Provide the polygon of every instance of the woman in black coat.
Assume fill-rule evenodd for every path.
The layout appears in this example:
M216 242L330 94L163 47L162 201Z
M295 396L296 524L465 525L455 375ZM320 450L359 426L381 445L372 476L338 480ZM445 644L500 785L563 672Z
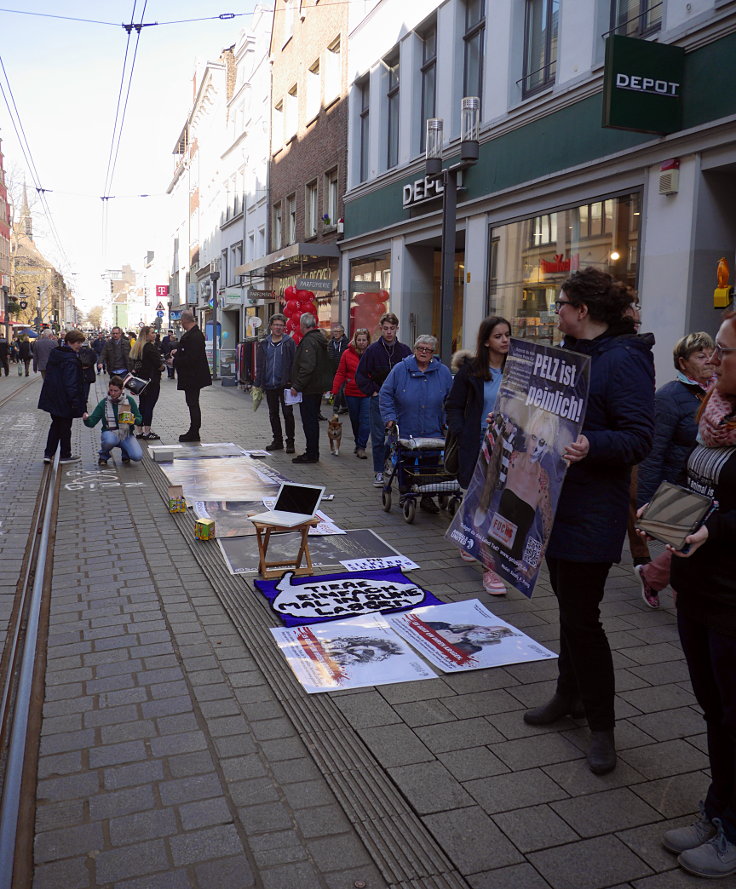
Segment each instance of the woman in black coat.
M582 434L564 450L563 456L570 464L560 493L557 512L546 553L551 585L558 601L560 620L560 651L556 694L545 704L526 712L524 720L531 725L545 725L584 710L592 736L587 761L594 774L603 774L615 768L614 713L615 685L610 645L600 621L600 605L611 564L620 560L627 524L631 467L641 461L650 451L653 434L654 395L653 336L636 336L633 319L623 315L634 299L628 286L605 273L590 267L571 275L562 285L556 307L558 326L565 336L563 348L590 356L590 388Z
M60 464L77 462L81 457L71 455L71 431L73 418L82 416L86 408L83 389L83 370L77 355L86 336L79 330L67 331L63 344L50 352L43 384L37 407L51 414L52 420L47 439L44 455L44 463L50 463L54 457L57 447L61 447Z
M445 405L448 427L458 438L458 480L462 488L467 489L475 467L485 432L487 416L493 409L500 386L504 366L510 343L511 331L509 321L499 316L489 316L480 324L475 355L459 353L453 357L453 365L459 365L451 390ZM494 595L503 595L507 592L503 581L491 569L485 569L483 580L484 589Z
M178 437L180 441L200 441L201 411L199 403L200 389L212 385L212 380L207 359L204 336L196 324L193 312L184 309L180 321L185 331L176 348L171 351L177 376L177 389L184 392L190 416L190 423L188 431Z
M138 338L131 350L131 358L134 363L134 371L137 377L150 381L140 394L139 403L142 420L142 431L135 437L145 440L159 440L159 436L151 430L153 411L159 397L161 376L164 366L160 351L155 341L157 335L154 327L144 326L140 331Z

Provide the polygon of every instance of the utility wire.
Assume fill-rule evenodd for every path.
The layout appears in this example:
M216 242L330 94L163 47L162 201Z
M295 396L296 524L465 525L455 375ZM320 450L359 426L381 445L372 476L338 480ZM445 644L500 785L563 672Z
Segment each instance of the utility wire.
M153 22L136 24L132 22L129 24L75 17L6 8L0 8L0 13L20 14L28 16L50 18L54 19L116 27L121 27L129 33L133 30L140 32L141 28L215 20L231 20L237 17L250 16L254 15L255 11L239 13L222 13L218 15L180 20L176 20L161 22ZM324 3L320 5L344 5L351 0L341 0L337 3ZM262 10L266 12L274 12L271 8Z

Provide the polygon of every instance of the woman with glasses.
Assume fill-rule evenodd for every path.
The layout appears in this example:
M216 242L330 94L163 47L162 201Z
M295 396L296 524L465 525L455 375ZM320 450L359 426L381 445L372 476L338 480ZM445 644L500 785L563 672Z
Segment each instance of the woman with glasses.
M698 411L698 443L688 458L687 485L692 490L715 498L719 507L695 533L686 538L687 552L672 551L672 583L677 592L678 629L695 696L704 713L710 769L710 784L698 818L691 825L666 831L663 841L666 848L679 855L678 862L686 871L702 877L724 877L736 873L736 572L734 568L734 542L736 538L736 313L728 312L718 331L710 364L716 378Z
M475 467L486 430L486 417L493 411L510 345L511 331L509 321L499 316L489 316L482 321L479 329L475 355L468 351L457 352L453 357L453 368L457 370L446 405L448 427L458 438L458 482L463 489L467 489ZM506 588L500 577L487 566L483 575L483 588L492 595L506 595ZM467 560L474 561L473 556L467 556ZM463 549L460 556L466 558Z
M546 725L570 715L586 715L592 736L587 757L590 770L599 775L615 769L614 714L615 683L611 650L600 619L600 605L611 564L620 560L627 524L631 467L641 461L652 447L654 400L653 336L636 336L633 318L624 316L633 299L629 287L605 273L590 267L569 277L562 285L556 308L559 328L564 335L564 348L590 356L590 389L582 433L562 453L569 463L546 553L551 585L558 601L560 624L560 651L556 691L550 701L525 713L524 720L531 725Z
M386 428L397 422L402 439L415 438L444 438L445 422L444 403L452 384L452 377L448 368L433 356L437 346L437 340L434 336L421 335L415 341L413 353L394 366L380 390L379 401L381 416ZM420 508L431 513L438 513L439 509L431 494L423 494L420 500Z

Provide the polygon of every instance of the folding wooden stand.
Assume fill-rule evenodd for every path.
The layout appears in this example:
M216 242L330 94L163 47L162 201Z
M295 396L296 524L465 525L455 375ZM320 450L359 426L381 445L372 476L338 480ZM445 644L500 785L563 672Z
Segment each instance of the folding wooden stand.
M259 575L267 579L278 577L286 570L293 570L295 575L300 576L313 574L313 568L308 545L308 533L310 528L319 524L319 518L314 518L289 528L264 522L253 521L256 533L259 555ZM267 553L270 540L272 534L283 534L301 532L301 540L298 552L295 559L284 561L267 561ZM306 561L306 565L302 566L301 564L303 557Z

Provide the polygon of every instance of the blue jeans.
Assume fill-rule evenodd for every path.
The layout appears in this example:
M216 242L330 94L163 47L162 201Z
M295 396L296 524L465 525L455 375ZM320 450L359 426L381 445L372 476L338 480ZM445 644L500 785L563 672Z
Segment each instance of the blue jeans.
M373 468L374 472L383 472L385 461L385 424L381 417L379 405L379 397L376 395L375 397L369 396L367 400L369 401L371 443L373 459Z
M730 842L736 842L736 638L725 635L685 616L678 612L678 628L682 647L686 658L694 693L703 712L707 730L707 741L711 775L711 782L705 800L706 815L711 819L717 817L721 818L725 835Z
M370 413L370 398L357 396L345 396L350 419L355 441L356 448L365 449L370 431L371 422Z
M111 451L113 447L120 447L123 455L136 462L141 460L143 455L141 446L134 435L129 435L121 440L118 440L116 432L107 430L103 430L101 434L101 448L99 452L99 457L105 460L109 459Z

